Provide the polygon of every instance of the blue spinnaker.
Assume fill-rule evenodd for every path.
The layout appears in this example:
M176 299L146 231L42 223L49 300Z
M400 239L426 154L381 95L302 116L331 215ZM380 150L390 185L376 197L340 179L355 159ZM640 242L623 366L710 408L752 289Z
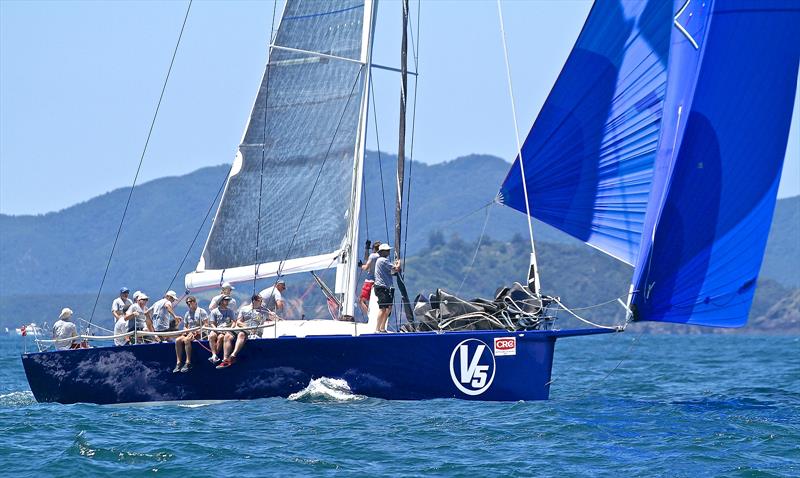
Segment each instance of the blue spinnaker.
M754 0L696 1L676 0L670 54L668 83L662 131L639 261L635 268L633 304L636 319L736 328L746 323L768 236L787 143L800 56L800 4L793 0Z
M631 265L636 262L650 187L664 99L672 12L670 3L662 0L640 1L612 1L595 2L574 48L522 147L531 215ZM518 156L500 189L499 199L502 203L522 212L526 211Z

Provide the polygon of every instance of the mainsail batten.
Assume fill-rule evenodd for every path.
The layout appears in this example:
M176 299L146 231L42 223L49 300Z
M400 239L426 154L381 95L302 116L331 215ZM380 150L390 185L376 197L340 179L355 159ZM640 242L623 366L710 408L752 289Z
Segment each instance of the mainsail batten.
M348 231L350 195L361 105L366 77L362 56L364 1L360 0L288 0L269 54L268 63L222 199L196 271L186 277L186 285L205 283L207 278L233 269L251 271L251 279L255 278L256 264L270 264L342 253ZM258 266L260 278L262 270L270 267ZM278 269L275 274L289 272Z
M662 130L661 148L642 250L642 259L633 273L635 319L735 328L746 324L771 223L787 143L800 54L800 9L795 1L733 0L692 4L683 0L675 2L676 13L666 108L670 117Z
M634 264L638 253L658 137L665 86L670 20L669 6L662 1L596 2L574 48L522 147L531 215L628 264ZM497 195L502 203L522 212L526 210L518 156Z

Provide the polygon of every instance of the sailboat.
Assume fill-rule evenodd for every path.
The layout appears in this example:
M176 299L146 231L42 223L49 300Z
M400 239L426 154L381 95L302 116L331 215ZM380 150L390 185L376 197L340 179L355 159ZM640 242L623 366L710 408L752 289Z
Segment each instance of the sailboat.
M800 55L800 6L789 0L605 0L596 2L558 78L499 189L496 201L550 225L633 267L626 309L629 321L655 321L718 327L745 326L767 239L787 142ZM486 301L465 301L440 293L422 316L406 311L404 333L375 334L374 297L368 322L325 320L276 321L264 329L263 338L249 341L235 366L222 370L200 366L185 374L172 374L173 345L161 343L24 353L21 360L37 401L110 403L242 399L290 395L320 376L346 380L353 393L389 399L541 400L549 397L553 356L557 339L619 332L619 326L561 330L554 327L547 312L557 298L542 294L531 229L532 252L526 279ZM325 288L340 317L353 317L356 304L360 205L372 69L372 44L375 32L376 0L288 0L270 47L268 64L197 269L185 277L191 291L333 269L336 283ZM452 331L445 325L477 313L487 326ZM208 353L196 346L196 363L205 364ZM394 246L399 249L399 212ZM405 50L400 70L405 82Z

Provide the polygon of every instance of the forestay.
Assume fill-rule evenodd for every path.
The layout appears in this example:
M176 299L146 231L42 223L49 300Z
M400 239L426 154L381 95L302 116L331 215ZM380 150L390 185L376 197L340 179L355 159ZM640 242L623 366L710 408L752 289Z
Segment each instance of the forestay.
M526 177L531 215L629 264L634 264L637 256L652 174L664 99L671 13L669 1L596 1L576 44L521 149ZM518 156L500 189L499 201L522 212L526 211Z
M186 286L191 289L215 286L224 281L237 282L260 277L334 267L345 240L362 94L364 90L365 68L361 59L364 9L363 0L288 0L269 54L269 60L220 205L196 271L186 276Z
M636 319L731 327L745 325L751 305L771 223L787 143L800 58L800 4L793 0L736 0L693 2L676 0L671 44L668 89L653 192L646 222L641 258L635 270L633 305Z

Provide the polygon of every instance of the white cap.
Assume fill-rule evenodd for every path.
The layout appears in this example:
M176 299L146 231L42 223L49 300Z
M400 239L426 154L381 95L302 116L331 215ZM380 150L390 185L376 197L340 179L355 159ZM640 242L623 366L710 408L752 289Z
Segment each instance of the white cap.
M59 319L62 320L68 319L73 315L73 311L69 308L63 308L59 316Z
M221 287L222 289L229 288L233 290L234 289L235 289L231 283L227 282L224 282Z
M175 291L169 290L165 295L165 297L170 298L176 299L177 301L177 295Z
M149 299L149 297L144 293L142 292L141 291L137 297L137 300L144 299Z
M381 251L391 251L392 247L388 244L381 244L378 250Z
M138 290L134 292L132 296L134 301L138 300L138 296L142 294L142 292Z

